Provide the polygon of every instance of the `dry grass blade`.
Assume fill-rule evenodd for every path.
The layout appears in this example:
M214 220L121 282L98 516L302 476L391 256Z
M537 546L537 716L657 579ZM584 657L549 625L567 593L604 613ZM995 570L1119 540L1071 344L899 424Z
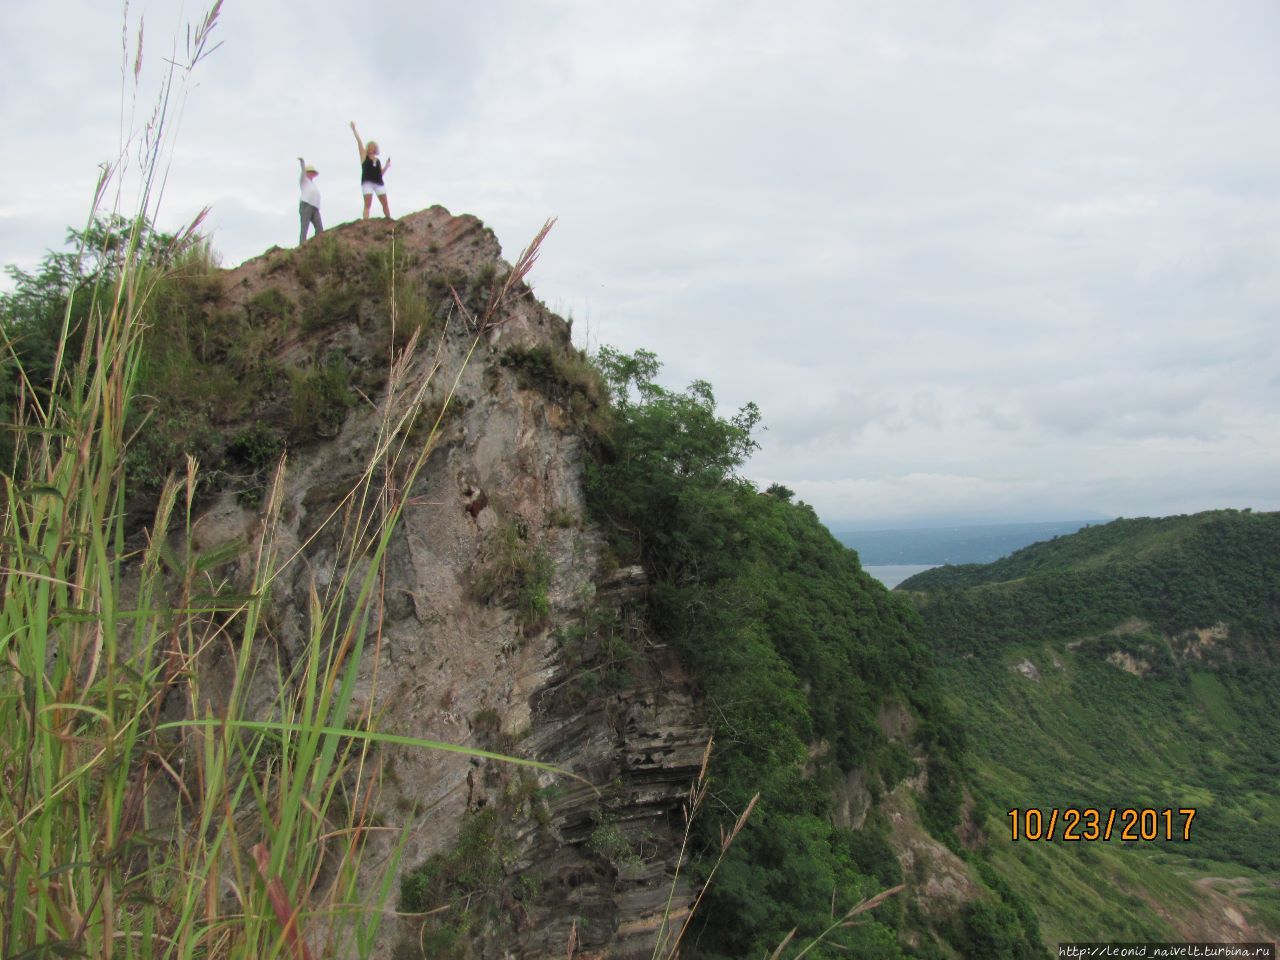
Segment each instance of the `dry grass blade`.
M799 960L816 947L823 943L829 934L837 929L856 925L855 917L878 907L891 897L905 890L905 884L899 884L856 904L839 919L832 923L799 952L792 960ZM786 946L786 940L779 945L778 952ZM846 949L838 944L830 944L829 946Z
M769 956L767 960L779 960L784 950L791 942L794 938L797 931L795 927L792 929Z
M199 242L200 238L198 232L211 211L211 207L205 206L184 226L173 236L170 248L165 254L172 259L190 248L195 243Z
M143 59L145 18L140 18L137 39L136 53L133 68L133 75L136 83L140 76Z
M500 288L492 295L478 326L481 331L487 330L505 321L496 318L496 314L513 289L521 283L536 263L540 253L541 245L556 222L556 218L550 218L521 253L505 278Z
M300 931L298 920L298 910L291 906L283 884L279 878L270 875L270 853L264 844L259 843L254 846L251 851L259 872L266 886L267 895L273 910L283 929L283 935L296 960L315 960Z
M653 960L662 956L669 933L669 927L678 917L673 911L674 896L685 861L694 820L704 801L709 787L707 774L715 738L708 738L697 777L690 787L688 802L682 808L683 820L685 825L675 871L672 878L652 956ZM665 956L674 957L678 948L678 939Z
M880 893L854 906L845 916L842 922L847 922L859 914L875 909L891 897L905 890L905 884L899 884Z
M217 23L223 0L216 0L201 23L197 28L192 39L188 42L188 55L190 68L194 66L221 46L220 42L206 49L210 35Z
M521 253L503 287L504 294L514 285L523 281L538 259L541 245L556 222L556 218L549 218L530 243Z
M721 829L721 847L718 855L674 939L668 948L666 941L666 921L669 914L670 896L668 900L668 914L664 915L664 921L653 955L655 959L661 957L665 960L675 960L679 955L679 947L685 936L713 879L734 841L746 824L759 799L758 792L737 819L733 828L727 835ZM701 785L698 801L689 815L689 820L686 824L685 839L681 849L681 861L686 850L692 821L706 793L706 785ZM705 775L705 764L702 771Z
M469 311L462 300L460 295L455 287L451 285L449 289L454 302L463 318L472 329L478 328L480 324L476 317Z
M731 832L725 837L722 833L721 848L722 853L727 851L729 847L746 824L759 799L760 794L756 793L749 802L747 806L737 820Z
M705 781L712 753L714 742L714 738L709 738L706 745L700 766L697 781L699 784Z

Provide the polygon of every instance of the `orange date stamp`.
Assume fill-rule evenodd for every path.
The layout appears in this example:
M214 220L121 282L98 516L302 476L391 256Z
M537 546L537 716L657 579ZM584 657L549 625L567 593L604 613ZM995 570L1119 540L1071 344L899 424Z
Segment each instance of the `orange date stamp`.
M1190 841L1192 822L1196 814L1196 808L1094 808L1056 807L1044 809L1031 807L1009 809L1012 841L1109 841L1114 836L1123 841Z

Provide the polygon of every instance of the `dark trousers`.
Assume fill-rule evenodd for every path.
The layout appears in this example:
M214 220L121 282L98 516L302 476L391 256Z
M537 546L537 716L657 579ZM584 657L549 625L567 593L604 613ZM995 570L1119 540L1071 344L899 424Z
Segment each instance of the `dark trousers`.
M309 224L314 224L316 236L323 232L321 217L319 208L304 201L300 201L299 210L301 224L299 245L306 241Z

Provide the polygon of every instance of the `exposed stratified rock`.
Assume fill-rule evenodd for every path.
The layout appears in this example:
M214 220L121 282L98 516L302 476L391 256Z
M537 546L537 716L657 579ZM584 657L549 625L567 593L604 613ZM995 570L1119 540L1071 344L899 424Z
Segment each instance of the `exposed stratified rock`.
M354 406L331 439L290 453L275 544L281 555L301 554L272 595L278 654L291 661L306 638L310 592L336 589L340 544L323 520L343 509L343 496L357 484L387 409L398 414L417 384L431 380L420 404L431 423L444 410L435 448L409 493L410 504L388 550L379 621L371 625L357 695L387 732L513 752L557 765L583 780L524 774L492 761L393 746L379 750L383 782L375 817L389 829L373 839L364 866L373 892L402 828L408 828L400 862L402 872L451 847L468 813L496 809L510 853L503 861L512 887L529 878L474 942L481 957L562 957L572 923L585 947L619 958L649 956L668 901L682 829L679 807L699 769L707 736L676 663L655 656L643 679L584 694L580 674L591 669L590 658L568 657L556 633L589 617L638 630L630 601L645 590L637 569L603 576L601 541L584 519L582 402L535 387L504 359L520 355L571 356L569 325L539 304L521 284L479 332L457 299L479 315L508 270L493 234L477 221L435 207L396 221L351 223L309 243L333 244L329 260L358 265L370 252L391 257L403 273L396 281L421 292L434 319L391 400L386 397L392 352L405 338L369 303L354 303L302 333L299 324L276 348L284 360L341 355L366 399ZM228 273L225 303L243 305L272 287L305 312L321 300L324 262L310 245L297 252L273 251ZM534 616L517 611L504 587L476 588L503 548L535 554L549 569L542 606ZM196 526L203 547L257 536L255 516L228 494L211 506ZM418 928L412 920L387 917L376 954L412 955ZM672 900L678 913L688 906L689 892L680 886ZM219 665L212 661L206 686L216 696ZM263 685L257 699L267 705L275 692ZM535 804L511 798L540 790Z

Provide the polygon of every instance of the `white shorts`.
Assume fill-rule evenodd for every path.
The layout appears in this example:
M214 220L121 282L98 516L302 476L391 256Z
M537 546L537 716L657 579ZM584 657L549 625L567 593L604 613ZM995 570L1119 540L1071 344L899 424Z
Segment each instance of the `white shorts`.
M363 195L368 196L376 195L380 197L386 195L386 190L385 185L368 182L362 182L361 187Z

